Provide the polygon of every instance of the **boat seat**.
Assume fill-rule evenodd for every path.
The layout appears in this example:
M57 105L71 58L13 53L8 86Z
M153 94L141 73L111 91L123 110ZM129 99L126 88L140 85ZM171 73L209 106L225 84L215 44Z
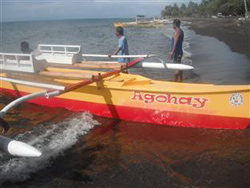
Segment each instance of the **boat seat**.
M21 72L36 73L47 68L48 67L48 63L44 60L37 60L34 56L33 54L24 54L4 53L0 53L0 68L1 70L16 71Z
M82 60L81 53L81 46L77 45L57 45L43 44L39 44L37 49L33 52L32 52L36 57L36 58L40 60L45 59L48 63L53 64L66 64L70 65L78 62Z

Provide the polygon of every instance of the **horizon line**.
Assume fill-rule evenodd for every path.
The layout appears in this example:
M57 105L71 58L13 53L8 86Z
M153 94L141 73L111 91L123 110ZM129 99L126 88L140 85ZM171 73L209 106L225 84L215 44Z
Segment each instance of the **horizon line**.
M29 20L21 20L11 21L7 21L1 20L1 23L6 23L21 22L28 22L39 21L37 22L42 21L59 21L74 20L88 20L101 19L99 20L104 19L102 20L107 19L136 19L133 17L122 18L116 17L118 18L113 17L107 18L101 18L95 17L97 18L72 18L56 19L45 19ZM151 18L153 17L148 17Z

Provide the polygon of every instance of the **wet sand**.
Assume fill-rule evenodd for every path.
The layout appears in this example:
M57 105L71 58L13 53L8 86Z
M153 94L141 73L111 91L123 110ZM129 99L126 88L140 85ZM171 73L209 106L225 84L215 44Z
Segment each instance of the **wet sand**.
M245 55L250 59L250 20L244 21L239 21L238 22L236 18L229 18L207 19L197 19L193 18L191 19L185 18L187 19L181 19L183 20L191 22L191 27L189 27L197 33L197 34L214 37L221 41L225 43L230 47L233 52L236 52L241 53Z

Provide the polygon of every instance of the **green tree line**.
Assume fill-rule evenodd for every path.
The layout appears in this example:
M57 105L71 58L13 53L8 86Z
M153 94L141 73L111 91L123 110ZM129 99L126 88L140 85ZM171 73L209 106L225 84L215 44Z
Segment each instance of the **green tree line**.
M162 12L162 16L164 17L168 16L181 17L209 17L213 15L217 15L217 13L221 13L226 16L230 15L235 16L244 16L245 14L244 0L202 0L202 2L198 4L191 1L187 4L183 4L179 6L177 4L171 5L166 6L164 10ZM248 10L250 9L250 0L246 0L247 4Z

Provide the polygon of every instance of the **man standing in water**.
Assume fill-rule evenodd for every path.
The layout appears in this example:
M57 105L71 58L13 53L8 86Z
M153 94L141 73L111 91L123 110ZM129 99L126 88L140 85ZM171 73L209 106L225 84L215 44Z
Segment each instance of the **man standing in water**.
M117 27L115 33L119 40L118 44L118 48L116 50L114 54L110 54L109 57L111 57L113 55L129 55L128 43L126 37L124 35L124 29L121 27ZM118 58L118 62L121 63L127 63L131 60L128 58Z
M174 34L172 38L171 45L170 59L174 61L174 63L181 63L181 60L183 55L183 51L182 47L184 38L184 33L183 31L180 27L181 23L179 19L175 19L173 22L173 29L175 30ZM175 74L175 80L176 82L180 82L182 81L183 73L181 70L177 70Z

